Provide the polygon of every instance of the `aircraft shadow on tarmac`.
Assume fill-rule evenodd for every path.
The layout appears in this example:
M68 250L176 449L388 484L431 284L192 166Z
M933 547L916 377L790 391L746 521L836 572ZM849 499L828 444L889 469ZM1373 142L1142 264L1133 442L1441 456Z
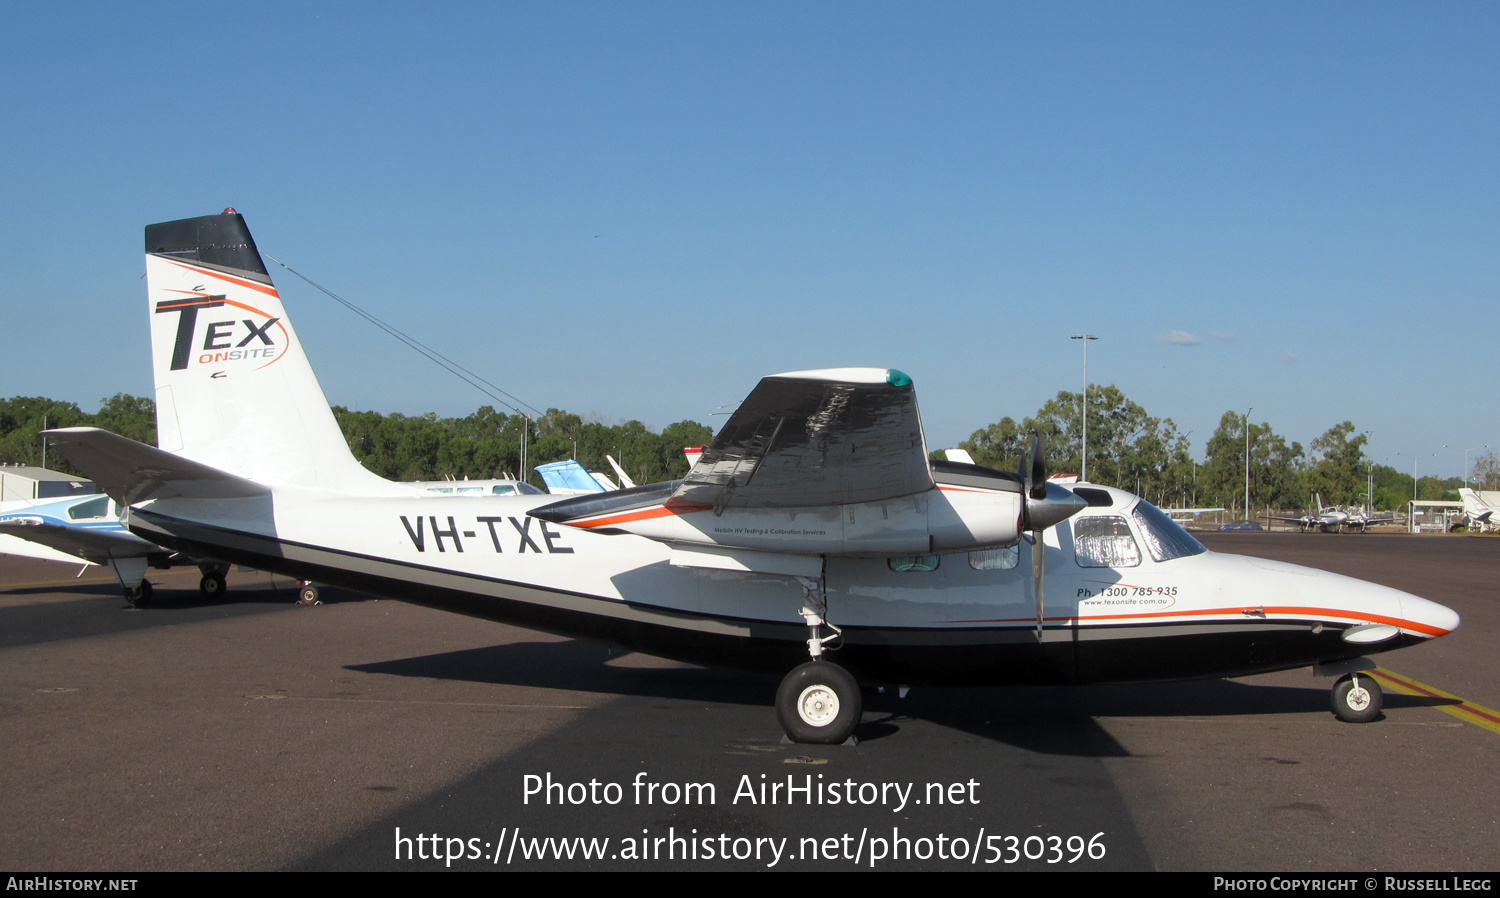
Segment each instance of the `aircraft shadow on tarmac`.
M864 720L856 733L863 743L898 734L904 725L921 721L1043 753L1100 757L1130 756L1095 720L1108 717L1213 718L1283 714L1325 714L1333 725L1328 692L1331 681L1308 676L1308 686L1298 687L1219 680L1156 684L1089 686L919 688L900 699L894 690L866 690ZM598 644L572 640L559 642L526 642L351 666L345 669L369 673L585 692L651 699L761 707L773 715L775 678L688 666L632 667L606 663L622 655ZM1385 707L1394 709L1443 705L1454 701L1386 693Z
M51 583L28 586L7 587L2 591L5 596L14 596L51 595L61 592L82 597L89 596L111 596L119 598L122 592L114 581L94 580L60 585Z

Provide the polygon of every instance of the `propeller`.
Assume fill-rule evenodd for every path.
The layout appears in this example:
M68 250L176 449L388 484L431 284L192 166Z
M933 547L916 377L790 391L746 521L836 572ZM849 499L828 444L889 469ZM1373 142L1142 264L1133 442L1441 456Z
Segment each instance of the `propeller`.
M1024 529L1031 531L1028 538L1031 543L1036 611L1036 638L1041 642L1043 631L1044 605L1044 552L1043 531L1065 520L1086 506L1086 502L1071 491L1046 479L1046 464L1040 435L1034 435L1031 449L1030 470L1026 473L1024 460L1018 465L1025 487L1023 521Z

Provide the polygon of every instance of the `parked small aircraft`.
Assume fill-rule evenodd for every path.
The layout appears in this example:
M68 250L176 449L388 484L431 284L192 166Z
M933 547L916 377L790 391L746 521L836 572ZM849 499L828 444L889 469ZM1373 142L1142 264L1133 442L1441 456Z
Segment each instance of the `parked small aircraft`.
M1482 532L1490 530L1500 525L1500 520L1495 519L1495 509L1486 503L1476 490L1467 487L1459 490L1468 524L1471 529L1476 529Z
M130 533L121 521L121 508L106 495L85 495L50 501L7 502L0 509L0 553L82 564L107 566L115 575L128 601L137 608L149 603L154 588L144 577L148 567L160 569L186 565L197 566L202 573L199 590L210 599L224 595L229 564L182 555Z
M1422 643L1456 629L1459 617L1447 607L1383 586L1276 562L1211 553L1150 503L1110 487L1048 483L1039 444L1017 474L955 461L929 461L911 378L892 368L852 368L795 372L763 378L682 480L573 497L415 495L364 470L349 452L242 217L226 212L146 228L148 292L161 449L88 427L51 431L52 439L74 464L126 505L130 530L162 545L284 574L700 664L784 675L775 706L786 733L799 742L841 742L855 732L862 710L861 686L1136 681L1228 677L1307 666L1336 678L1333 709L1346 720L1373 720L1381 703L1367 654Z
M1373 513L1361 506L1324 506L1319 493L1315 498L1317 512L1309 512L1299 517L1288 517L1272 515L1264 515L1267 519L1296 524L1303 533L1316 529L1324 533L1340 533L1347 529L1366 532L1368 527L1375 524L1391 522L1394 518L1391 512Z

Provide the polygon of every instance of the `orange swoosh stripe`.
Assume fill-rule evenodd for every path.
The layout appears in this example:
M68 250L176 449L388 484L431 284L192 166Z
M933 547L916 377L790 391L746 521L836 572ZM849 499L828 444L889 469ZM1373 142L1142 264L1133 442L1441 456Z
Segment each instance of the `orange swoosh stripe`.
M1331 617L1382 623L1436 637L1447 634L1448 630L1417 622L1370 614L1355 614L1335 609L1295 606L1266 606L1261 609L1268 618L1285 616L1322 618ZM1076 618L1070 617L1044 618L1045 621L1090 623L1107 620L1134 620L1203 617L1231 617L1235 619L1246 619L1242 609L1213 609L1164 611L1090 615ZM953 621L949 623L1002 623L1018 621L1034 622L1036 618L1015 618L1011 619Z
M571 526L591 529L601 527L615 526L620 524L675 515L683 515L709 509L713 506L703 505L683 505L669 506L660 505L607 517L565 522Z
M221 280L271 296L279 296L274 287L224 273L191 265L177 260L165 259L170 263L199 274Z

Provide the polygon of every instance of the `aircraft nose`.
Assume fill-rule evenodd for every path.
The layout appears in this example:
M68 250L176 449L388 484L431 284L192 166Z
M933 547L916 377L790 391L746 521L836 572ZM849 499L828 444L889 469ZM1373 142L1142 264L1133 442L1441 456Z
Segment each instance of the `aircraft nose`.
M1403 594L1401 599L1402 615L1405 622L1403 629L1430 637L1437 637L1445 635L1457 629L1462 621L1456 612L1444 605L1410 594Z

